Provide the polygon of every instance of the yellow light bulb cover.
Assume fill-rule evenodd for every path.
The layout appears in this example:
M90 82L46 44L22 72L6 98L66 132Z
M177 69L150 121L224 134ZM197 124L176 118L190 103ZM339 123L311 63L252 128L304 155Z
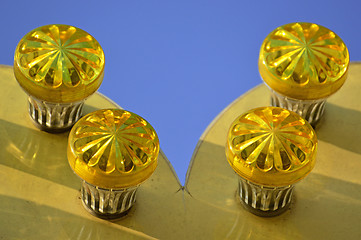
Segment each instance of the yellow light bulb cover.
M69 135L67 152L69 164L75 173L81 178L92 185L108 189L121 189L138 185L147 179L154 171L157 165L157 159L159 151L159 142L157 134L151 125L145 120L139 116L128 111L117 109L102 109L89 114L81 118L73 127Z
M282 108L274 107L262 107L248 111L237 118L232 124L228 133L226 149L226 154L228 161L234 170L243 178L257 184L274 187L291 185L305 177L312 169L315 163L315 159L317 150L317 138L313 129L308 122L295 113Z
M277 28L268 35L262 44L259 57L259 72L264 81L270 88L283 95L291 98L305 100L311 100L325 98L334 93L344 84L347 76L349 64L349 53L346 46L339 36L330 30L322 26L311 23L290 23Z
M99 87L103 79L104 71L104 53L99 43L88 33L78 28L66 25L55 24L40 27L33 30L28 33L21 39L16 48L14 59L14 73L16 78L20 85L28 94L45 101L57 103L63 103L74 102L82 100L94 93Z

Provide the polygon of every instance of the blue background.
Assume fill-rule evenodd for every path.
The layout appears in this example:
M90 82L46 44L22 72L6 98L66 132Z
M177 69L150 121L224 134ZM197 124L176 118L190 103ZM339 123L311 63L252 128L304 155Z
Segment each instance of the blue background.
M260 46L267 34L277 27L287 23L301 21L318 23L336 32L344 41L348 47L352 61L361 60L361 6L359 1L277 1L193 0L177 1L173 0L113 1L64 1L3 1L0 11L0 18L2 25L0 42L1 49L0 64L13 65L14 50L19 40L29 31L39 26L56 23L72 25L83 29L95 37L102 46L106 56L105 78L99 91L107 96L124 108L142 116L152 124L158 133L163 150L175 169L181 182L185 182L185 175L194 149L201 134L216 116L235 99L258 84L263 83L258 72L257 60Z

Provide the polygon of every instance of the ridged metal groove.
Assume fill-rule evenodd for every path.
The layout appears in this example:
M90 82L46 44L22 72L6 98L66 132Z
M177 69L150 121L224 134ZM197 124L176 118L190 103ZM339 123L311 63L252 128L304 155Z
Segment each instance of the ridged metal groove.
M258 215L263 215L272 214L272 212L282 212L281 210L289 205L292 197L293 190L293 186L291 185L279 187L271 187L254 184L242 178L239 178L239 196L241 200L245 204L259 213Z
M132 207L136 200L136 193L138 186L121 190L107 189L102 189L83 181L81 192L81 197L84 204L88 209L91 213L97 216L107 218L113 218L110 216L117 216L128 211Z
M326 100L327 99L311 100L302 100L294 99L281 95L272 90L271 93L271 105L276 107L280 107L295 112L306 120L314 127L321 118L324 112L324 108Z
M59 103L51 103L44 101L40 100L30 96L28 99L29 101L29 106L28 110L31 118L40 129L48 131L58 131L65 130L71 128L80 117L81 117L84 101L63 104Z

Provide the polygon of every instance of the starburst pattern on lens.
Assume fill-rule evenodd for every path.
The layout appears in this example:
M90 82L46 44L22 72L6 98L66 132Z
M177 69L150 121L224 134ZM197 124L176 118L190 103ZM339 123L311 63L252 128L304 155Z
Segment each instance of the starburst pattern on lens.
M123 110L102 110L89 115L84 118L75 126L74 135L72 143L75 153L81 161L85 162L87 166L106 173L111 173L115 171L122 173L128 173L133 171L137 171L145 166L155 159L159 151L159 145L157 136L153 128L143 119L137 115Z
M297 98L302 96L307 99L321 98L330 95L341 87L346 78L349 64L349 54L346 46L340 37L330 30L317 24L309 23L291 23L279 27L270 33L263 42L260 53L259 64L260 72L264 81L272 88L278 92L287 96ZM324 90L319 90L318 94L311 91L310 93L296 93L301 89L314 88L318 88L322 86Z
M63 86L70 88L76 87L82 85L87 85L98 79L103 72L104 66L104 54L102 49L98 42L90 35L81 29L72 26L64 25L47 25L33 30L23 37L17 47L15 54L15 63L25 77L33 82L37 85L45 88L54 89Z
M288 24L278 28L270 34L263 49L265 55L264 59L272 72L283 80L288 80L300 84L306 84L309 82L313 84L319 84L328 81L334 81L338 79L340 75L344 75L345 68L348 64L346 56L348 56L347 48L340 38L333 32L323 27L316 24L306 23L296 23L292 24Z
M294 171L306 164L310 160L309 156L312 152L315 145L315 133L309 126L306 121L294 113L281 108L269 108L256 109L239 117L229 133L229 141L231 149L237 157L237 161L244 161L249 167L256 168L262 171L267 172L272 170L281 171Z

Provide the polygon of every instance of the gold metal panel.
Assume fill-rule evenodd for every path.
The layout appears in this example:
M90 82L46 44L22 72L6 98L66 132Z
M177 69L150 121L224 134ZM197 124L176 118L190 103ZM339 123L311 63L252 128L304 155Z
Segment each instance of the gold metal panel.
M72 172L67 160L66 151L69 132L57 134L52 134L38 130L32 123L27 111L27 97L15 80L12 68L7 66L0 66L0 81L2 86L0 106L0 183L0 236L4 239L128 239L149 239L158 238L169 239L182 233L182 218L178 218L183 214L181 193L176 193L181 187L173 170L163 153L159 155L157 168L153 175L139 188L137 195L137 202L127 217L116 221L108 221L96 218L88 213L82 205L79 191L82 181ZM114 103L97 92L85 101L84 114L88 113L101 108L113 108L118 106Z
M28 115L26 95L17 84L11 68L6 66L0 67L0 80L3 87L0 104L0 236L6 239L195 239L361 239L359 224L361 217L361 147L361 107L358 99L361 94L361 88L359 82L361 78L361 63L352 63L349 69L349 77L342 89L327 100L325 116L316 130L319 141L319 147L315 168L304 180L295 185L294 198L289 210L280 216L269 218L258 217L244 209L236 199L237 176L227 162L224 151L227 131L231 123L239 114L252 108L269 105L269 90L263 85L256 87L230 104L210 125L199 141L190 165L185 188L181 187L172 168L161 152L156 172L139 188L136 204L127 217L116 221L103 220L90 215L81 204L79 189L81 182L68 165L66 155L67 133L55 134L39 131L32 123ZM85 114L100 108L117 107L110 100L97 93L85 101Z
M361 107L360 103L361 87L359 81L361 77L361 63L352 63L349 70L349 77L344 86L338 93L330 97L326 105L324 118L316 129L319 145L315 167L305 179L295 185L294 197L289 210L279 216L270 218L264 218L256 216L244 209L236 199L237 176L227 162L224 152L228 128L238 115L250 109L270 104L269 91L265 85L258 86L236 100L225 109L209 126L200 139L189 168L186 188L193 198L186 198L187 213L185 218L192 223L187 224L187 232L190 236L198 234L199 239L361 239L361 230L358 223L361 218L361 177L360 173L361 165Z

